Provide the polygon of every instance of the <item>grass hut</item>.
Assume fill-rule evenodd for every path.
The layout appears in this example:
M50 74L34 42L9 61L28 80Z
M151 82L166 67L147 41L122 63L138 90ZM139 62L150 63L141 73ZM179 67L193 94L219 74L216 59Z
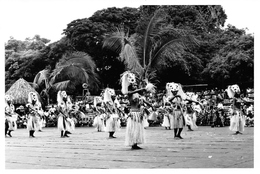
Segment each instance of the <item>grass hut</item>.
M22 78L21 78L15 82L9 89L5 94L13 97L13 103L16 104L27 104L28 102L28 94L31 92L36 92L39 98L40 96L36 90L25 80Z

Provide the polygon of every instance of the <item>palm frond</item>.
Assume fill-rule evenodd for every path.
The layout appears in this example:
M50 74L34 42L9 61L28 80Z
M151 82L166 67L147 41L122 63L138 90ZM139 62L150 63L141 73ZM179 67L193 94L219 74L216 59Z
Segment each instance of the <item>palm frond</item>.
M130 45L131 44L126 44L123 51L121 52L120 56L121 58L125 63L127 67L127 69L131 70L138 73L142 73L143 71L143 67L141 65L135 50L134 46Z
M121 54L121 52L124 47L127 42L128 44L127 37L128 39L128 34L124 32L125 31L121 28L122 29L117 28L117 31L114 32L110 34L110 36L104 39L103 46L103 48L107 48L113 51L114 51L119 54L120 52Z
M68 80L64 81L58 82L54 84L53 85L54 89L56 89L56 91L61 90L66 90L68 88L70 81L71 80Z
M48 69L43 69L45 70L40 70L42 71L38 72L33 81L33 84L38 87L44 82L45 83L45 87L48 87L48 81L50 74L50 70Z
M83 52L73 52L68 54L63 58L63 62L60 62L59 66L60 65L64 65L77 64L77 65L86 69L91 69L91 71L95 71L96 67L96 65L94 61L91 56L90 57L87 53Z
M156 35L158 31L158 28L156 31L156 26L158 26L158 24L164 20L164 15L162 14L164 14L161 10L157 10L159 11L156 11L152 18L150 20L146 28L145 34L144 34L143 51L143 66L145 69L146 65L146 61L147 63L146 57L149 51L149 46L153 44L148 44L151 42L151 38L150 36Z
M151 58L151 62L150 60L148 67L151 68L156 67L159 63L159 61L163 61L163 56L168 57L174 56L176 53L177 52L184 52L184 48L181 39L177 39L173 40L168 40L170 41L163 43L165 44L160 44L160 47L156 49L158 49Z

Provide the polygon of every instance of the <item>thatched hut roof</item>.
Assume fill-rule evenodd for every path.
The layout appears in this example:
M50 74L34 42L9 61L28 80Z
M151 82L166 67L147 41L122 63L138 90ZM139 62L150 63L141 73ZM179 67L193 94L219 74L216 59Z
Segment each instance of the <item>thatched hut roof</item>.
M28 103L28 94L31 92L36 92L38 95L39 96L38 92L25 80L22 78L21 78L15 82L9 89L5 94L13 97L13 103L16 104L24 104Z

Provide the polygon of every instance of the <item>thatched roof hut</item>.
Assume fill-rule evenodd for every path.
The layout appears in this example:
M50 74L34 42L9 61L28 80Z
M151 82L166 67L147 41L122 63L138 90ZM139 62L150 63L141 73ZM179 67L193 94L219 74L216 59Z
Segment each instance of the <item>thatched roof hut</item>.
M7 95L11 95L13 98L13 103L16 104L24 104L28 103L28 94L31 92L36 92L38 95L39 96L38 92L25 80L22 78L21 78L15 82L9 89L5 94Z

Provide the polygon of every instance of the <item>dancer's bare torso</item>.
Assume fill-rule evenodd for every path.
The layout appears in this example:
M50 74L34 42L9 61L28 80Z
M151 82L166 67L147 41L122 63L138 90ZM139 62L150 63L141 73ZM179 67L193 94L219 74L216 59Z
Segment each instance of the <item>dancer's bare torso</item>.
M141 97L139 93L132 93L134 94L130 94L128 95L130 104L130 109L133 110L140 110L141 105L140 102L140 97Z

